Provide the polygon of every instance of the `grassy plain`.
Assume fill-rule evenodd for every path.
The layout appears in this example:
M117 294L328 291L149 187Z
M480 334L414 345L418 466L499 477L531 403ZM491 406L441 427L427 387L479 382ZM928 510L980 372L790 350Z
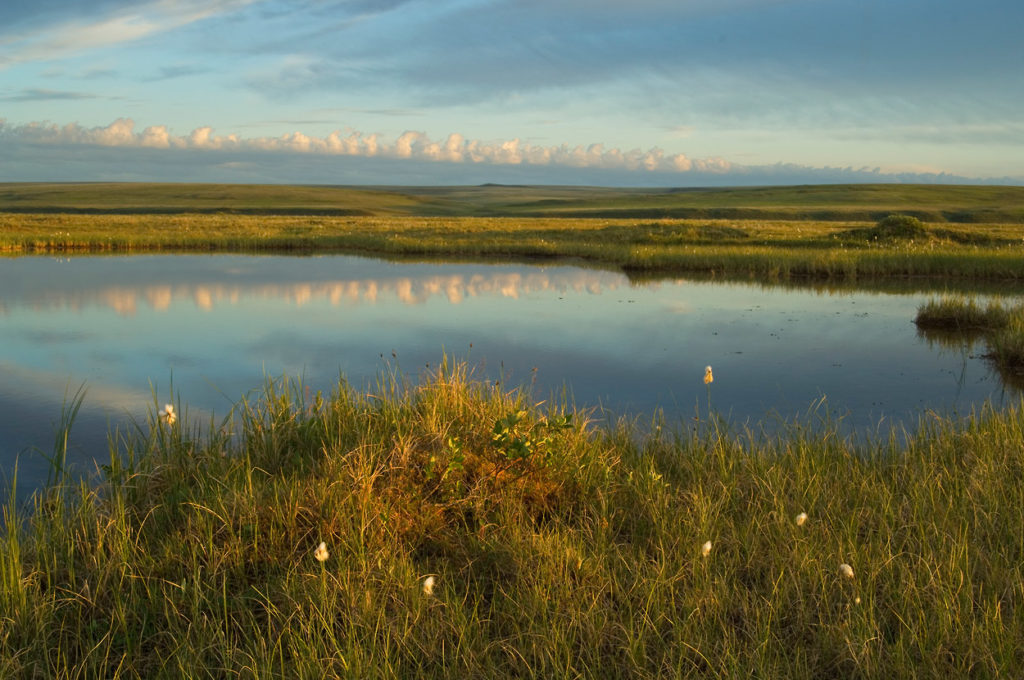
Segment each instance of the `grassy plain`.
M1024 280L1022 225L1024 221L1024 187L948 187L883 185L715 190L666 190L520 187L393 188L263 187L216 185L28 185L0 185L0 250L11 254L50 252L232 251L353 252L393 257L447 257L485 259L574 258L635 273L683 272L778 279L811 278L838 280L878 277L953 277L965 279ZM891 213L923 216L923 229L911 235L878 229L879 221Z
M927 222L1024 224L1024 187L878 184L700 189L573 187L487 185L463 187L378 187L113 183L48 184L44 183L0 184L0 212L139 214L207 213L433 217L530 217L731 219L874 222L891 213L906 213Z
M795 426L776 435L727 431L714 416L677 428L664 424L643 437L630 426L590 428L587 415L473 380L463 366L446 366L414 387L387 375L370 395L342 386L328 398L304 394L300 387L271 383L261 399L239 405L242 426L235 440L213 422L204 435L183 419L169 425L155 417L118 440L128 455L113 454L98 486L54 486L25 513L10 504L0 554L0 673L5 677L226 677L283 678L497 677L572 678L756 677L771 678L1020 677L1024 666L1024 412L986 410L961 422L927 416L914 436L850 443L825 424ZM323 562L315 557L320 541L329 554Z

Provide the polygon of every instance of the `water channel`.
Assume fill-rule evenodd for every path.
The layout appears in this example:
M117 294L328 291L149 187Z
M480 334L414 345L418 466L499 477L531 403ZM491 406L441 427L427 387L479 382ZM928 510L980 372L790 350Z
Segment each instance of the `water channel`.
M0 469L7 486L17 460L19 488L32 489L45 479L61 408L82 384L88 390L72 431L70 455L78 469L86 472L107 454L106 437L111 427L140 422L173 395L196 417L222 416L244 395L253 394L268 377L301 378L311 389L331 392L342 373L356 388L366 388L389 366L414 379L445 355L469 364L478 378L530 385L538 400L566 391L577 405L596 407L598 416L636 415L642 420L661 408L669 422L683 422L708 405L703 367L714 366L713 407L733 422L755 424L801 414L825 396L825 408L851 427L868 429L914 423L925 410L964 415L983 402L1017 403L1019 390L1006 386L976 348L936 344L920 336L912 323L917 307L933 293L842 291L673 279L636 283L620 273L559 264L402 263L348 256L137 255L122 257L22 257L0 261Z

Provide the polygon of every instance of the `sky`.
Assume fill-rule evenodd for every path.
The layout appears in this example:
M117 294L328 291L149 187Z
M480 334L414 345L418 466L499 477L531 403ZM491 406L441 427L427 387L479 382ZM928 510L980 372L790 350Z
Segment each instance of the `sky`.
M625 186L708 186L876 182L1024 184L1024 3L1016 0L411 0L1 0L0 5L0 181L172 181L395 185L510 183Z

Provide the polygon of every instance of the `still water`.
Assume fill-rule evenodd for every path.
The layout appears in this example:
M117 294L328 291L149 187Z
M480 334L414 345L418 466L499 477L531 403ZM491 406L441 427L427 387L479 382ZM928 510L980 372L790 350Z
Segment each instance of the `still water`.
M62 404L83 383L88 391L72 432L71 455L82 472L93 468L92 455L106 456L106 433L112 426L146 421L146 414L175 395L195 417L223 416L243 395L251 394L269 377L301 377L306 385L329 392L341 374L362 389L390 366L415 379L428 366L436 366L443 353L469 363L478 377L529 385L538 399L566 390L578 405L601 407L606 414L650 414L660 407L671 422L689 419L709 398L702 380L706 364L715 367L711 396L715 410L738 422L758 423L803 412L824 396L829 410L856 428L915 422L924 409L963 414L987 399L1000 404L1020 398L971 348L944 348L919 337L911 320L928 294L836 293L674 279L636 285L618 273L561 265L409 264L346 256L133 256L126 257L22 258L0 260L0 471L8 480L18 460L19 487L31 488L46 476L47 462Z

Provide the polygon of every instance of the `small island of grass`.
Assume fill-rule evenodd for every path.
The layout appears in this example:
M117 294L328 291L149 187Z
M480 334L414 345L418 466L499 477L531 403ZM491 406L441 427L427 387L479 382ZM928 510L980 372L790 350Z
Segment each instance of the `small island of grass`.
M943 334L947 336L973 338L982 337L988 346L988 355L1001 371L1014 373L1019 376L1024 372L1024 303L1008 303L997 299L989 300L983 305L973 298L961 296L948 296L930 300L919 308L915 322L924 334Z

